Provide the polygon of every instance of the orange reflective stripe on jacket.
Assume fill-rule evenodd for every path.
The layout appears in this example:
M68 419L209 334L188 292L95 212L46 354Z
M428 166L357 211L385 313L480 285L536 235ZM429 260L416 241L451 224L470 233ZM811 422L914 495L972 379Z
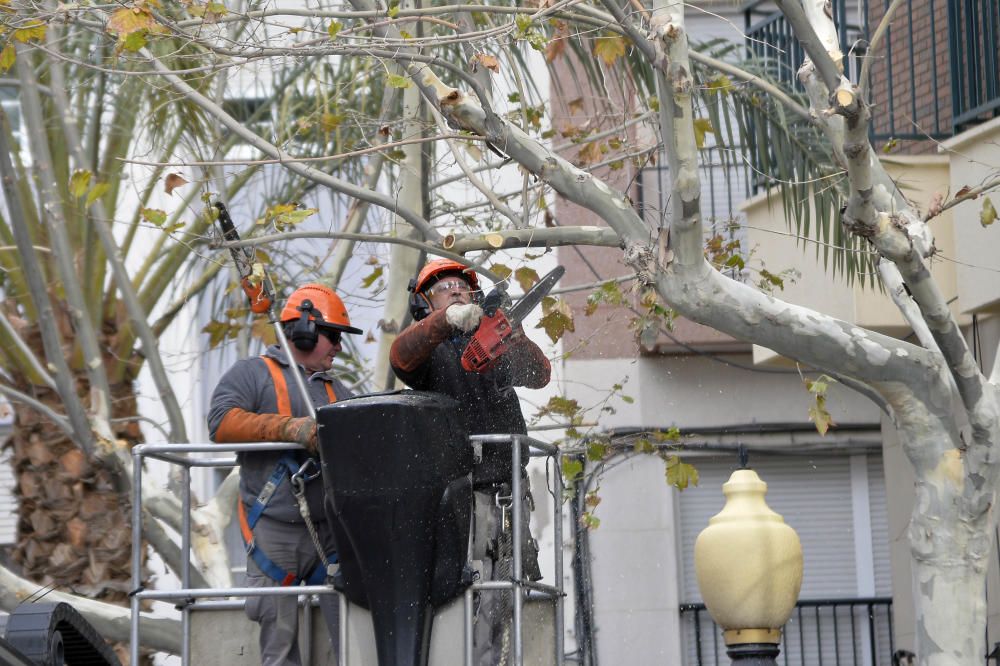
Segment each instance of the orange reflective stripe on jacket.
M265 356L261 356L270 371L275 390L278 413L283 416L292 416L291 406L286 381L280 364L272 358Z
M274 359L266 356L262 356L270 372L275 389L277 405L279 414L285 416L290 416L292 415L289 395L287 385L281 365ZM337 401L336 395L330 382L324 382L324 386L331 404Z

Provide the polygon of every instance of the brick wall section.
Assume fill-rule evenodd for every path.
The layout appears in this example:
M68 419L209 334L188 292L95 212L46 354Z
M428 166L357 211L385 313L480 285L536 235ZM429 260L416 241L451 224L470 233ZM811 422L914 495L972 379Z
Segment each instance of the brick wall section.
M567 294L563 297L573 309L576 331L563 337L564 350L572 358L629 358L636 356L637 348L633 337L627 330L628 321L633 315L627 308L602 305L589 318L583 314L589 290ZM616 119L608 118L606 123L602 122L602 101L589 84L585 74L567 55L553 63L551 105L552 126L557 132L554 142L558 145L567 142L560 133L585 124L610 127ZM631 270L622 261L622 251L617 248L582 247L558 249L559 262L567 269L561 285L581 285L630 274ZM565 226L593 225L607 226L605 222L589 211L560 197L555 206L555 223ZM637 195L635 181L637 170L627 160L623 168L613 171L607 166L591 170L595 177L604 180L612 187L627 193L634 201ZM564 149L560 155L576 164L583 143ZM610 102L628 104L628 93L622 93Z
M875 58L872 68L873 127L876 135L950 132L952 120L951 89L951 74L949 65L948 14L947 0L912 0L900 6L893 17L889 33L871 57ZM929 141L902 141L890 152L908 154L933 154L936 150L936 143ZM874 33L880 23L889 3L884 0L869 0L868 9L869 32Z
M574 310L575 331L563 337L564 351L573 359L635 358L640 352L635 333L629 326L637 314L625 306L599 305L592 315L586 316L584 312L591 290L566 294L562 296ZM588 122L598 130L621 123L621 112L604 117L603 98L595 94L582 71L570 72L573 62L569 57L558 60L553 66L551 103L553 128L557 130L556 145L566 142L558 135L561 130ZM622 251L617 248L580 247L558 249L559 262L567 269L561 285L587 284L631 274L632 270L622 260ZM723 351L746 351L748 346L714 330L686 320L678 320L672 335L686 346ZM638 168L627 159L623 168L617 170L601 167L590 170L592 174L628 196L634 203L639 201ZM591 212L560 197L554 206L556 224L606 226L604 221ZM662 334L654 347L658 353L691 353L688 349ZM632 104L628 90L610 94L611 103L624 107ZM577 164L581 144L563 150L561 156ZM634 131L621 138L626 147L642 145L642 140ZM631 294L632 282L621 285L624 293ZM630 298L631 303L637 302L637 298Z

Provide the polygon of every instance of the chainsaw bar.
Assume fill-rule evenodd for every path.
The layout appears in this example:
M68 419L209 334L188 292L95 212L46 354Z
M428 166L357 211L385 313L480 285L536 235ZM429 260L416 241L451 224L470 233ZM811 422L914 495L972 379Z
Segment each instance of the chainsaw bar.
M553 269L528 290L521 299L506 312L507 318L515 328L522 322L529 312L533 310L551 290L565 272L565 268L560 265Z

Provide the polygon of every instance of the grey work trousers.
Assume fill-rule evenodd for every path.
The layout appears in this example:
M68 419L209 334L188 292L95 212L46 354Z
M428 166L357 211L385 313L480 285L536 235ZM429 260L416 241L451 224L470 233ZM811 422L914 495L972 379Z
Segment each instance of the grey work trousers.
M512 618L512 596L510 592L493 590L479 592L475 601L475 621L473 633L473 663L477 666L504 666L511 662L513 651ZM473 558L481 575L481 580L510 580L513 576L512 561L508 558L502 561L495 550L501 530L502 512L497 505L497 494L475 491L474 496L474 535ZM538 550L529 530L530 503L527 499L529 492L525 490L526 499L522 501L522 569L523 577L530 580L538 580ZM512 522L512 508L508 508L508 515ZM526 478L523 487L527 488Z
M298 601L296 595L282 596L255 596L246 598L246 616L260 625L260 647L262 666L302 666L298 637ZM270 519L264 514L253 528L255 547L261 549L275 564L286 571L307 576L321 563L321 559L304 523L290 523ZM318 598L333 649L333 661L328 663L335 665L339 649L339 594L320 594ZM247 587L275 587L281 584L262 572L252 558L247 557ZM335 541L331 530L325 521L314 523L327 554L335 552ZM315 655L312 664L321 664Z

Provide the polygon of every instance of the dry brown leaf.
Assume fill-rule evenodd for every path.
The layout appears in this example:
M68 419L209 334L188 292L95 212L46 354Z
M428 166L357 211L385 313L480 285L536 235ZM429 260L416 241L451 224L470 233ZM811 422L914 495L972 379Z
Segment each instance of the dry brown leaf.
M593 141L584 145L579 152L577 156L577 163L580 165L588 165L596 163L600 160L602 155L600 143L599 141Z
M180 175L176 173L170 173L165 178L164 184L165 190L168 195L172 195L173 190L188 183L188 181Z
M567 102L567 106L570 114L573 115L580 113L584 111L584 102L582 98L576 98Z
M39 437L32 435L31 439L27 447L26 453L32 465L37 466L45 465L53 461L54 458L46 443L42 441Z
M88 468L86 456L79 449L72 449L59 457L59 463L68 475L77 480L87 474Z
M569 33L568 28L568 24L564 21L556 21L556 27L553 35L545 50L545 59L548 64L552 62L564 53Z
M477 64L485 67L495 73L499 73L499 60L493 55L485 53L475 53L470 61L474 69Z
M66 528L68 536L68 540L70 544L78 548L84 547L88 531L88 527L86 523L78 518L74 518L66 523Z

